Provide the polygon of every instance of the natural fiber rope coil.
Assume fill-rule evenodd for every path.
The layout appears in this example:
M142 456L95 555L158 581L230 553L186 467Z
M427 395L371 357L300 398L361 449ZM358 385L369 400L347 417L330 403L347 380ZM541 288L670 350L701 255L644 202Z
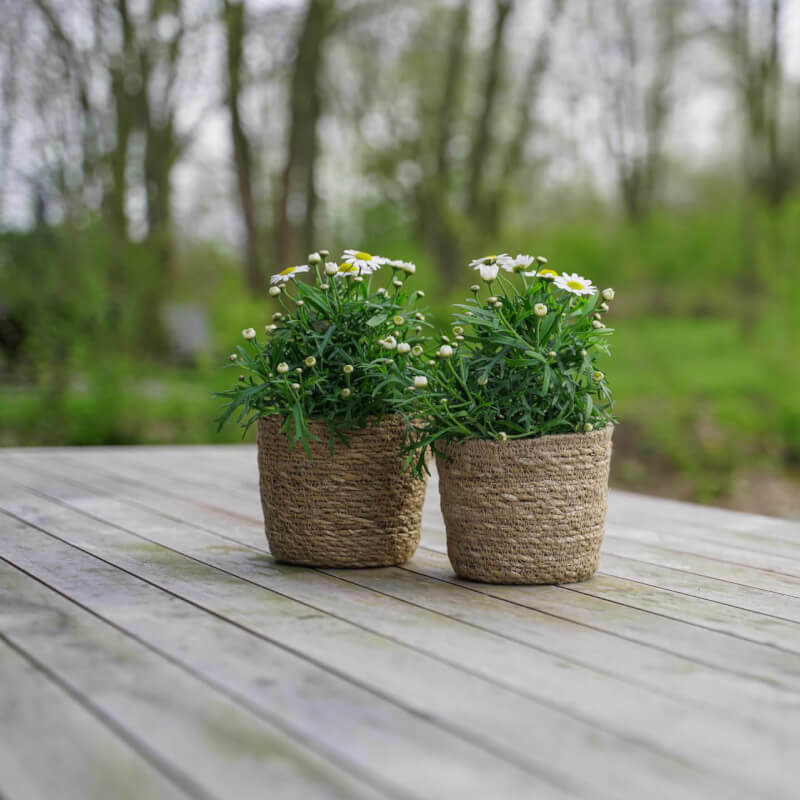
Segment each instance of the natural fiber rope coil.
M446 457L437 457L441 504L447 532L448 556L459 577L490 583L564 583L585 580L596 572L605 523L613 426L587 433L549 435L538 438L507 441L469 440L443 447Z
M261 496L266 534L272 554L278 561L302 565L340 567L369 567L402 564L412 556L419 542L426 483L404 471L402 461L397 455L403 444L404 422L397 416L384 417L379 424L347 431L348 447L339 441L331 454L329 426L321 422L309 422L309 431L320 440L310 444L312 459L308 459L300 443L290 450L288 439L280 431L284 418L274 416L258 419L258 456Z

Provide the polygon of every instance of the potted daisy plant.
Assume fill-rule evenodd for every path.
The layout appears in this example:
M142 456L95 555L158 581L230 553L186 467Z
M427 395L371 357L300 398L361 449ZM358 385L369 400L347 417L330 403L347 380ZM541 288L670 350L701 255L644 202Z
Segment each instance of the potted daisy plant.
M455 312L451 335L443 335L435 367L423 370L427 386L397 402L407 415L418 420L408 451L419 474L425 470L424 454L429 450L435 451L440 484L441 506L446 525L448 554L458 576L492 583L558 583L585 580L596 571L604 528L613 423L612 398L605 374L597 366L598 355L608 355L606 316L615 293L610 288L600 291L583 276L552 271L543 257L500 254L477 259L470 264L480 275L486 288L472 285L472 297Z
M282 562L319 566L378 566L404 563L413 553L419 541L425 482L407 471L400 456L408 432L403 416L388 413L391 398L415 362L423 358L428 324L417 305L424 292L408 290L407 281L416 272L414 263L386 259L361 251L347 250L337 264L325 250L309 255L307 264L288 267L272 277L269 293L281 306L260 334L253 327L242 330L244 341L229 357L230 364L239 374L234 386L220 395L227 401L219 426L233 417L246 428L257 423L261 499L267 537L273 557ZM296 280L308 272L314 283Z

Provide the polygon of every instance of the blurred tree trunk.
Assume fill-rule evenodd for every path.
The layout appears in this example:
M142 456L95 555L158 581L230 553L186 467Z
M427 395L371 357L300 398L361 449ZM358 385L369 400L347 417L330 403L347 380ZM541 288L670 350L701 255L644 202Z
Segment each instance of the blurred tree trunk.
M252 168L252 148L241 119L240 106L242 87L244 40L246 27L245 4L234 0L225 0L223 8L223 20L226 34L227 52L227 87L226 102L228 107L234 166L237 181L238 197L245 233L245 277L247 286L254 292L263 287L263 277L261 272L259 235L255 209Z
M615 0L613 21L614 33L611 40L620 51L620 57L616 71L606 69L607 55L601 51L597 58L597 68L609 100L609 114L603 132L608 152L614 162L622 205L629 220L638 224L646 220L655 203L663 172L663 137L672 109L670 93L678 50L682 40L677 27L685 6L681 0L654 4L647 19L656 27L654 33L656 44L653 53L642 52L643 39L641 31L644 19L635 16L630 0ZM638 79L643 73L651 76L645 81ZM594 23L601 24L601 18L595 14Z
M490 48L481 110L477 122L469 164L466 205L466 210L473 222L480 223L483 212L483 180L487 160L492 144L492 117L497 101L501 80L505 27L512 5L512 0L495 0L495 20Z
M459 109L464 72L465 48L468 34L470 6L469 0L465 0L452 12L453 18L444 68L444 78L439 106L434 118L434 129L431 136L433 153L432 164L418 185L417 204L417 223L421 237L437 262L440 271L447 284L455 280L461 269L461 253L460 238L450 210L450 164L448 156L448 146L452 136L453 123Z
M281 178L276 237L276 258L279 265L296 263L315 247L315 216L318 199L316 188L316 166L318 151L317 125L321 114L321 99L320 82L325 42L335 10L335 0L309 0L297 42L297 47L290 87L289 108L289 126L286 161Z
M752 186L773 206L779 206L797 179L790 160L782 151L781 132L781 98L783 75L780 36L782 8L781 0L771 0L768 4L760 3L754 6L751 0L729 0L728 24L719 31L729 55L734 72L736 89L744 115L746 127L745 160L748 178ZM758 12L766 7L766 19ZM761 30L753 30L760 23Z
M524 161L524 150L526 142L536 125L536 107L542 84L550 63L552 33L565 7L565 0L552 0L543 29L533 50L533 54L523 82L523 95L520 99L513 134L502 156L501 165L496 186L486 205L485 220L486 230L493 235L497 234L509 187Z

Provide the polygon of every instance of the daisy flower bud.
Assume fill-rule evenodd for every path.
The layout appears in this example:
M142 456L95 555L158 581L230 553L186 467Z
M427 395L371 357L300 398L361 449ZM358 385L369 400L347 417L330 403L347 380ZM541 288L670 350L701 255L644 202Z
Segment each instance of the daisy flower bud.
M330 252L326 249L324 249L319 251L320 256L323 258L328 258L330 254Z
M498 301L494 303L494 308L499 309L501 309L503 304L499 301Z
M411 345L405 342L400 342L397 346L397 350L398 354L408 354L411 350Z
M284 315L280 312L276 312L272 314L272 320L274 321L278 321L282 319Z
M599 320L595 319L592 323L593 327L596 329L604 328L605 326L603 322Z
M601 311L607 312L609 310L609 306L607 302L603 302L599 307L600 307Z
M322 258L320 253L315 253L308 254L307 262L311 265L317 264L321 262Z
M382 287L377 290L377 294L382 296L386 294L386 289Z
M384 349L391 350L395 349L397 346L397 342L394 336L390 336L380 341L380 343Z
M362 283L364 279L362 275L357 275L353 277L353 281L357 283Z
M411 354L416 357L419 357L424 352L423 347L419 345L415 345L411 350Z
M289 370L289 365L285 362L280 362L277 366L276 370L280 374L286 374Z
M330 287L331 286L327 283L323 283L319 285L322 290L328 290Z
M465 332L464 331L463 327L459 326L454 326L453 329L453 333L457 335L463 334Z
M302 307L305 305L303 300L301 299L297 300L296 299L296 304L298 307Z
M497 440L501 442L503 442L507 441L508 437L507 433L503 432L499 432L497 435Z
M399 326L403 325L405 321L402 315L396 315L392 317L392 322L395 326Z
M603 380L605 376L603 372L601 371L595 371L592 373L592 377L594 381L599 382Z
M229 360L232 362L234 362L238 359L238 355L235 353L231 353L229 356Z
M348 398L351 394L351 389L346 387L342 389L340 395L344 398Z
M310 368L316 365L317 362L315 357L314 356L310 356L304 359L304 364L308 367Z
M303 371L304 370L300 367L296 367L294 371L298 374L301 375Z
M557 354L556 352L551 350L551 351L548 352L548 357L550 358L554 358L558 355Z
M432 359L429 359L426 363L430 366L434 366L436 362Z
M615 298L615 293L614 289L609 287L603 290L601 294L604 300L611 301Z
M347 364L343 366L342 370L344 374L348 374L348 375L353 373L354 369L353 365L349 364Z
M426 319L424 314L420 312L416 312L415 314L415 318L420 321L425 321L425 319Z
M416 292L416 296L420 298L422 298L425 296L425 292L422 290L417 290Z
M453 353L453 348L447 344L442 344L436 353L437 357L444 359L452 357Z
M584 427L583 425L583 430L586 432L590 432L592 431L594 426L590 423L585 423Z
M456 341L462 341L464 340L464 336L459 334L455 336Z
M418 375L414 377L413 384L414 388L420 389L422 388L426 388L428 384L428 380L426 376L422 375Z
M478 377L477 382L478 386L483 386L487 385L488 381L488 376L483 375L485 376L482 376Z
M449 337L443 334L441 337L442 341L446 343L449 343L450 341Z
M242 330L242 334L243 338L247 340L251 340L256 337L256 333L255 329L251 328L247 328Z
M244 382L245 381L245 377L244 375L240 375L239 374L238 379L240 382Z
M593 318L596 319L602 319L601 313L597 312L593 314Z
M291 384L291 388L295 391L299 391L300 388L300 384L295 382Z
M398 279L399 278L395 278L391 281L393 285L398 288L402 287L403 283L402 280Z
M277 286L271 286L268 291L268 294L273 297L278 295L282 292L280 287L276 285Z
M539 317L543 317L547 315L548 310L546 305L541 303L534 304L534 314Z
M587 352L585 349L581 349L579 353L581 357L585 358L587 356Z
M489 296L487 299L487 303L492 304L498 302L498 297L494 296Z
M477 293L480 289L480 286L476 284L472 284L474 285L471 285L470 289L473 293Z
M548 263L548 259L546 257L542 256L538 256L537 255L536 260L540 265Z
M439 400L439 404L442 405L448 404L447 403L448 401L446 397L444 397Z
M338 271L338 265L333 262L329 262L325 264L324 270L327 275L335 275Z

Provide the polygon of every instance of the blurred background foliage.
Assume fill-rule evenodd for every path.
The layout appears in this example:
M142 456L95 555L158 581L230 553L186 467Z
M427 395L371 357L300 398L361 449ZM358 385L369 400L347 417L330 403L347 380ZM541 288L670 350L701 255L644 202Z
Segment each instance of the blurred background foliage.
M0 384L0 445L89 445L237 441L239 431L214 432L218 403L210 396L233 376L221 366L243 327L264 325L275 309L265 290L270 274L320 248L356 247L417 262L416 284L425 290L440 323L473 281L465 262L487 252L530 252L618 291L610 322L617 328L608 373L622 421L616 435L612 482L619 487L800 517L800 15L799 0L428 0L246 0L0 0Z

